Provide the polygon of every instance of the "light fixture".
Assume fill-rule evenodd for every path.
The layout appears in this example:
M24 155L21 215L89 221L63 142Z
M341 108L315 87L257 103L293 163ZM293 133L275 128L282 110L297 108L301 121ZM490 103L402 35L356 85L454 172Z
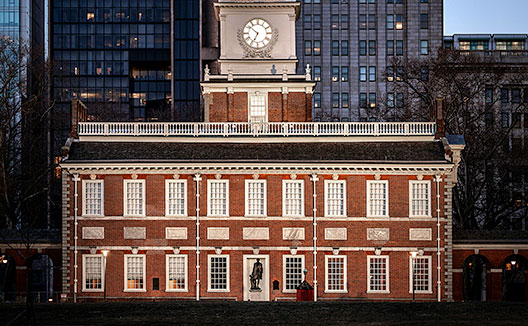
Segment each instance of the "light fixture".
M109 250L102 250L101 252L105 258L106 256L107 258L107 256L109 252Z
M413 259L414 258L416 257L418 253L415 251L414 251L410 252L410 253Z
M516 261L514 260L512 260L511 263L513 266L516 265Z

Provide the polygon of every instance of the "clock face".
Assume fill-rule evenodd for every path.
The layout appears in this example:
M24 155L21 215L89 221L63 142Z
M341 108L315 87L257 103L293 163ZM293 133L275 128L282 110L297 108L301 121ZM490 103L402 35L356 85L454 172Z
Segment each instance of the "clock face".
M259 18L255 18L248 22L245 26L243 30L243 36L246 43L250 46L254 48L259 49L264 47L271 41L272 33L272 29L268 22L264 20Z

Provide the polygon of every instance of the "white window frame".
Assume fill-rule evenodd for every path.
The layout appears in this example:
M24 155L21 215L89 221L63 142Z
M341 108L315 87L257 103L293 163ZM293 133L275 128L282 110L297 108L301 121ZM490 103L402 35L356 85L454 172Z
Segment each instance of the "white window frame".
M305 268L305 256L303 255L283 255L283 293L296 293L296 289L288 289L286 288L287 284L286 279L287 281L286 268L286 262L287 258L301 258L301 280L304 280L304 277L303 272Z
M105 287L104 258L102 254L86 254L82 255L82 291L85 292L103 292ZM86 288L86 258L96 257L101 258L101 289L90 289Z
M229 180L227 179L211 179L207 180L207 216L229 216ZM211 211L211 184L213 183L225 183L226 185L226 213L224 214L212 214Z
M124 257L124 292L146 292L147 287L146 285L147 281L146 276L146 255L144 254L125 254ZM128 278L127 270L128 264L128 257L142 257L143 259L143 265L142 269L143 275L143 288L133 289L129 289L127 284Z
M210 254L212 255L208 255L208 279L207 292L230 292L230 256L226 254L217 255L215 254ZM211 286L211 259L217 257L222 257L226 258L226 289L212 289Z
M100 179L96 179L98 180L82 180L82 216L104 216L104 180ZM101 185L101 214L87 214L86 210L87 206L86 201L86 196L87 192L86 189L86 185L89 183L95 183L93 184L100 183Z
M325 180L324 184L325 184L324 194L325 204L324 209L325 207L325 217L346 217L347 215L347 189L346 180ZM343 190L343 214L339 215L331 214L329 212L329 206L328 202L329 198L329 188L330 184L342 184L344 185Z
M248 216L255 217L266 217L267 215L267 184L266 180L245 180L245 216L248 217ZM250 214L249 211L249 184L251 183L260 183L264 185L263 190L263 214Z
M366 190L367 196L366 200L367 202L367 217L388 217L390 216L389 209L389 185L388 180L367 180L367 192ZM385 184L386 193L385 208L386 215L374 215L371 213L370 196L371 188L371 184L375 184L376 183L381 183Z
M411 294L413 291L413 260L418 259L427 259L428 261L428 290L415 290L416 295L417 294L431 294L433 293L432 288L432 256L416 256L414 259L411 255L409 258L409 293Z
M184 217L188 215L188 211L187 202L188 199L187 194L187 180L172 179L168 179L166 180L165 181L165 215L168 216L177 216ZM183 199L184 203L183 208L183 214L170 214L169 211L169 184L171 184L172 183L183 183Z
M123 185L123 215L126 216L140 216L142 217L146 215L145 213L146 209L146 184L144 179L125 179ZM141 183L143 184L142 189L142 210L141 214L129 214L128 212L127 201L127 184L129 183Z
M188 255L184 254L167 254L166 257L166 282L165 291L168 292L188 292ZM169 286L169 262L170 258L178 258L183 256L184 260L184 279L185 285L183 289L171 289Z
M390 293L390 259L388 255L368 255L367 258L367 293ZM382 258L386 259L386 266L385 270L386 274L386 290L371 290L370 285L370 279L371 273L370 269L371 259L373 259L374 258Z
M432 212L431 211L432 202L431 189L431 181L427 180L420 181L416 180L410 180L409 183L409 216L412 217L431 217ZM427 184L428 198L428 208L427 206L428 214L426 215L419 215L413 214L413 185L415 185L416 184Z
M248 122L253 123L263 123L268 122L268 93L266 92L258 91L254 91L256 92L248 93ZM264 111L263 121L251 121L251 105L252 97L254 97L255 96L260 96L264 98Z
M347 256L345 255L326 255L325 258L325 293L346 293L348 292L347 285ZM328 263L330 258L336 258L343 259L343 287L345 287L341 290L330 290L329 287L329 267Z
M282 189L282 215L288 217L304 217L305 215L305 191L304 180L283 180ZM301 210L300 214L286 214L286 185L290 183L299 183L302 185L301 188Z

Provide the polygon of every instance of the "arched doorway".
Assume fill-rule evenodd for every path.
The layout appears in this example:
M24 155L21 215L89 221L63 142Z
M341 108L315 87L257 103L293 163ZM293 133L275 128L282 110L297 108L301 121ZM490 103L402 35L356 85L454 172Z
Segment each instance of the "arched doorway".
M0 302L14 302L16 299L16 263L13 257L7 254L0 254Z
M475 254L465 259L463 266L463 293L464 301L486 301L488 298L487 292L488 284L488 272L491 267L490 263L484 256Z
M511 255L504 260L503 265L503 282L502 301L525 301L526 299L525 294L526 288L525 270L527 266L527 259L520 255Z
M35 302L46 302L53 297L53 262L49 256L41 254L38 254L32 257L31 256L29 263L31 267L30 274L30 294Z

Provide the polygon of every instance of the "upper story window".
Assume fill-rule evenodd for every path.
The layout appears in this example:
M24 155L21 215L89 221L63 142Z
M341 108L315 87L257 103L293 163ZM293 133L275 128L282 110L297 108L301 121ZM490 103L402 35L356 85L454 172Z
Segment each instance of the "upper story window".
M314 80L315 81L320 81L321 77L321 67L319 66L314 66L313 74Z
M313 98L313 104L314 108L320 108L321 106L321 94L319 93L314 93Z
M166 190L166 215L171 216L187 216L187 180L166 180L165 184Z
M367 16L364 14L360 14L359 17L358 21L359 23L359 29L366 29L367 27Z
M339 29L339 15L332 15L331 18L331 28L334 29Z
M145 216L145 180L124 180L124 192L125 202L124 215L129 216Z
M250 95L249 100L249 115L248 113L249 122L263 122L267 121L266 114L267 110L266 109L266 95L259 95L258 92L254 95Z
M82 216L100 216L104 215L103 204L103 194L104 190L103 184L103 180L83 180L83 205Z
M187 255L174 255L166 255L166 290L169 291L180 292L187 291L187 275L188 271L187 260Z
M499 50L525 50L525 42L523 41L496 41L496 49Z
M321 23L321 15L319 14L314 14L313 17L313 28L316 29L320 29Z
M83 291L90 291L94 292L103 291L104 286L103 263L103 255L96 254L98 255L83 255Z
M145 282L146 276L146 255L124 255L125 262L124 266L125 272L125 291L146 291L146 286Z
M429 18L428 14L420 14L420 28L423 29L428 29L429 23Z
M386 17L386 29L392 30L393 28L394 30L394 15L392 14L388 14Z
M339 41L332 41L331 45L332 45L331 51L332 49L332 55L335 56L339 55Z
M363 56L366 55L367 51L367 41L365 40L360 40L359 43L359 55Z
M428 55L429 53L429 44L428 40L421 40L420 43L420 54L423 55Z
M348 54L348 41L341 41L341 55L343 56L347 56Z
M346 217L346 180L325 180L325 216L334 217Z
M345 14L341 15L341 29L348 29L349 16Z
M283 180L283 216L304 216L304 180Z
M310 41L305 41L305 54L306 56L311 55L312 55L312 42Z
M341 81L344 82L348 82L349 75L348 70L348 66L342 66L341 69Z
M313 55L318 56L320 56L321 52L321 42L318 40L314 41L313 42Z
M394 40L387 40L386 47L386 52L387 56L393 56L394 54Z
M489 41L461 41L460 40L459 45L460 50L467 51L485 51L489 50Z
M403 15L397 15L399 14L395 15L395 26L397 30L402 30L403 28Z
M389 293L389 256L367 256L368 264L368 273L367 278L368 282L367 293Z
M368 28L371 29L376 29L377 22L376 21L376 15L372 14L369 14L368 18Z
M229 180L208 180L208 189L207 193L208 197L207 204L208 202L208 216L228 216L229 212Z
M414 216L431 217L431 210L430 181L410 181L409 184L410 192L409 190L410 201L410 216Z
M337 82L339 79L339 67L337 66L333 66L332 69L332 80L333 82Z
M376 41L371 41L373 40L369 41L369 55L376 55Z
M312 27L312 15L305 15L304 18L304 28L307 29L311 29Z
M349 93L342 93L341 96L341 106L344 108L348 108L349 106Z
M245 214L247 216L266 216L266 180L245 180L245 187L246 197Z
M367 180L367 216L378 217L384 217L388 216L388 180Z
M404 51L404 47L403 40L396 40L396 55L398 56L402 56Z
M332 93L332 107L335 108L339 108L339 93L335 92L337 93Z

